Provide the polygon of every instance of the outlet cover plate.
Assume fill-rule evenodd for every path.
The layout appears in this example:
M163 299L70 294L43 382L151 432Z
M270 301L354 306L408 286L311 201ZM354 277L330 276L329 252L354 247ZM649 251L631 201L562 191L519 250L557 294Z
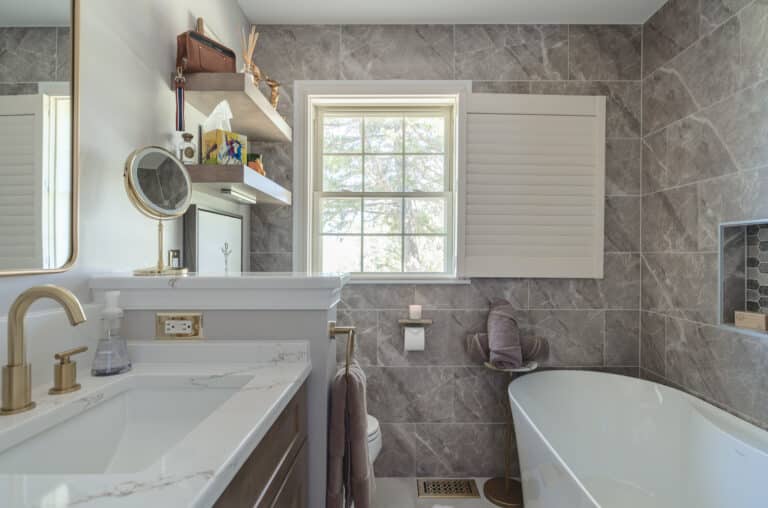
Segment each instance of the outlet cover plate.
M199 312L158 312L156 315L155 339L160 340L196 340L204 338L203 331L203 315Z

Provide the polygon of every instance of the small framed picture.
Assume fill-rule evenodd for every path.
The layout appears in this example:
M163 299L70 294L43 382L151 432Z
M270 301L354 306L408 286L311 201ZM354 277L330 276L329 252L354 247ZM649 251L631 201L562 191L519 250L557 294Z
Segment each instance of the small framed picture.
M184 217L184 257L187 266L191 272L210 274L238 273L243 271L242 249L243 245L243 216L227 212L191 205Z

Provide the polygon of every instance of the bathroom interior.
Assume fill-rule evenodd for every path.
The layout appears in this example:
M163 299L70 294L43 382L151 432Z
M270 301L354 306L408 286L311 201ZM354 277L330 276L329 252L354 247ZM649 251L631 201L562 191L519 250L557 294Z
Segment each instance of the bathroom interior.
M768 504L768 83L768 0L460 0L391 2L223 0L0 0L0 506L4 508L267 508L765 508Z

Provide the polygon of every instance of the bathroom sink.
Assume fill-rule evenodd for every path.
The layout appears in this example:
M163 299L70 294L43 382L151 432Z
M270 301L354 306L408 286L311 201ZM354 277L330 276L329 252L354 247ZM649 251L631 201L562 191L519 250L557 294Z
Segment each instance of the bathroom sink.
M126 373L109 377L91 377L86 369L78 375L82 389L62 395L49 395L47 385L34 388L31 395L37 406L31 411L0 417L0 507L5 508L66 508L77 507L118 508L141 506L171 508L210 508L215 502L312 371L306 342L230 341L209 340L193 343L142 341L128 343L133 369Z
M0 458L0 474L62 474L129 473L141 471L154 463L250 380L249 376L229 376L225 386L190 386L189 377L159 376L136 376L122 379L110 390L90 395L83 403L87 405L86 410L67 419L67 405L55 409L53 413L60 412L59 418L51 418L51 426L16 444L12 436L4 436Z

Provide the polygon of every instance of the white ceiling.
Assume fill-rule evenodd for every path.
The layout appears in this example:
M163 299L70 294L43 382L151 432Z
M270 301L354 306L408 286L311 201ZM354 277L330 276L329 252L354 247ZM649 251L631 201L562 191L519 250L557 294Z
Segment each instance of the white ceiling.
M250 21L257 24L475 24L642 24L667 0L308 0L238 0Z
M70 26L70 18L71 0L0 0L0 26Z

